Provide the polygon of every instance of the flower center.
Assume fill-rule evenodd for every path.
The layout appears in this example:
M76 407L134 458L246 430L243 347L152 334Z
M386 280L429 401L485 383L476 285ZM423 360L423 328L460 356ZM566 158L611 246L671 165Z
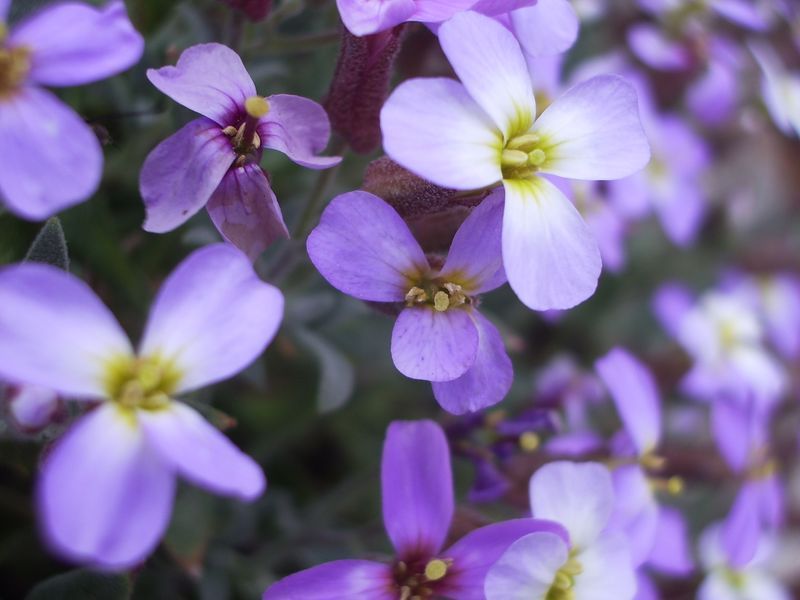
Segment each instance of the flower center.
M530 179L547 160L547 153L541 136L533 133L527 133L510 138L501 153L501 167L504 179Z
M235 162L235 167L241 167L250 159L258 160L258 152L261 147L261 139L257 132L258 121L270 111L270 105L265 98L258 96L253 96L246 99L245 104L246 119L238 127L230 125L222 130L224 134L231 138L231 144L238 156Z
M572 554L567 561L556 574L554 581L546 596L546 600L575 600L576 596L575 591L575 580L578 575L584 571L582 567L573 554Z
M0 46L0 98L7 97L17 91L26 78L31 68L30 51L27 47L22 46L16 47L8 47ZM0 21L0 45L5 37L5 25Z
M180 373L171 362L166 362L156 357L141 358L129 357L123 357L113 360L108 364L105 385L109 398L124 408L150 410L158 410L169 405L171 395L175 390L180 379Z
M434 597L437 583L445 578L454 560L450 559L433 558L426 563L398 561L395 565L393 572L395 581L400 591L399 600L421 600Z
M442 282L435 280L420 283L420 286L413 286L407 293L405 297L406 306L410 307L420 305L427 305L432 307L439 312L444 312L449 309L465 305L469 305L473 303L473 299L465 294L462 289L462 286L451 282Z

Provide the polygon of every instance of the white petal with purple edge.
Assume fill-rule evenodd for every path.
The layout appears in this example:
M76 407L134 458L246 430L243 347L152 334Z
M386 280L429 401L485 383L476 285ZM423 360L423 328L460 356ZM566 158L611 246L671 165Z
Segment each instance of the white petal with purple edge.
M650 159L650 148L639 117L636 89L623 78L615 75L603 75L594 77L571 88L551 104L534 123L533 132L542 138L541 144L546 156L541 171L567 178L593 180L611 180L628 176L645 167Z
M510 17L513 31L524 51L535 57L550 56L564 52L572 46L577 38L579 26L579 19L574 9L567 0L539 0L534 6L517 9L510 13Z
M112 358L133 354L130 343L114 317L91 290L79 279L51 266L31 263L3 268L0 273L0 375L5 380L41 385L66 394L82 397L103 398L104 393L105 364Z
M462 84L447 78L410 79L396 88L381 110L381 125L385 152L396 162L418 175L440 186L465 190L478 189L498 183L501 179L500 156L502 148L502 133L469 95Z
M139 419L149 442L166 464L171 464L178 473L194 484L221 495L234 496L243 500L253 500L262 494L266 485L264 474L258 464L240 450L223 434L209 423L193 409L179 402L173 402L166 409L155 411L141 411Z
M206 119L197 119L190 122L177 132L160 143L146 158L140 174L140 192L145 203L146 219L143 227L146 231L161 233L173 230L188 220L206 204L235 160L236 156L229 139L213 121Z
M172 361L181 376L176 393L192 390L226 378L238 373L258 357L277 332L283 315L283 296L278 289L260 280L246 256L231 245L217 243L195 251L178 266L164 283L152 307L141 345L140 355L161 357Z
M527 132L536 115L536 105L533 90L526 63L518 42L510 31L491 18L474 12L461 12L443 24L439 31L439 40L442 48L456 73L471 97L491 118L497 127L506 137Z
M401 302L417 279L424 275L429 267L425 255L406 224L394 209L378 197L366 192L356 191L343 194L333 199L323 212L319 224L308 237L307 248L311 261L328 282L342 292L363 300L382 302Z
M216 122L221 126L238 125L232 121L243 112L244 103L247 98L257 95L255 86L237 53L226 46L216 43L196 44L182 52L176 65L147 70L147 77L155 87L178 103Z
M413 379L432 381L451 381L461 376L476 363L479 338L477 328L467 310L456 308L440 312L429 306L404 308L398 317L392 333L391 352L395 366L404 375Z
M44 461L37 490L40 516L46 541L59 554L73 561L110 569L129 569L144 560L157 544L168 524L173 503L175 479L172 469L163 463L147 445L133 415L110 403L102 405L78 421L58 442Z
M574 593L576 598L583 600L633 600L636 593L636 584L635 571L632 564L626 538L620 531L610 531L602 534L589 546L579 553L576 557L583 570L575 579Z
M535 472L530 482L530 495L533 517L555 521L564 526L568 531L572 548L583 549L593 543L609 521L614 505L614 494L611 476L607 468L598 463L576 463L564 461L557 461L544 466Z
M495 564L488 571L485 583L486 600L545 600L559 570L568 560L568 547L562 538L553 533L542 532L528 535L514 542Z
M144 48L144 40L130 22L124 4L121 0L113 0L99 10L85 3L67 2L53 5L35 13L11 30L10 45L28 46L32 52L32 66L29 76L30 80L47 86L75 86L97 81L114 75L132 66L141 58Z
M99 184L102 172L103 157L100 145L91 128L74 112L49 92L35 87L27 87L8 98L4 98L0 112L0 198L11 212L28 219L42 220L91 196Z
M451 381L432 382L435 398L444 409L453 414L462 414L476 411L500 402L507 394L513 382L513 368L504 346L502 337L493 324L476 310L470 311L479 335L478 349L474 364L463 375Z
M590 297L595 291L602 266L599 248L589 228L571 202L550 182L540 177L533 181L521 180L504 180L506 196L502 238L504 267L510 286L525 305L535 310L564 309L570 308Z

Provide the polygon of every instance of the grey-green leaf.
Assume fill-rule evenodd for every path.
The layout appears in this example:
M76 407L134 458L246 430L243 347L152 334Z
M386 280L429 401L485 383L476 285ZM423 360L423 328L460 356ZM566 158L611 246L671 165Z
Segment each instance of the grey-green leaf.
M127 576L123 575L101 573L85 569L68 572L48 579L35 586L25 599L28 600L129 600L131 593L131 585Z

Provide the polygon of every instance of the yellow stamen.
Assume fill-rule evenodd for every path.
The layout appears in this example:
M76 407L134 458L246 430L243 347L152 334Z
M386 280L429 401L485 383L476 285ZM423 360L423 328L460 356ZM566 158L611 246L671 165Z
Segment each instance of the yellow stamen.
M544 163L546 159L546 153L538 147L530 152L527 156L528 163L533 166L539 167Z
M526 165L528 161L528 155L524 152L520 150L510 149L506 149L502 151L501 160L501 165L508 167L521 167Z
M529 431L523 433L519 438L519 444L522 449L526 452L535 452L539 448L540 444L540 439L538 435L533 432Z
M676 496L682 493L684 489L684 483L683 479L677 476L671 476L667 481L666 487L669 494L675 496Z
M448 568L448 563L441 559L433 559L426 564L424 573L426 578L430 581L436 581L441 579L446 575Z
M539 135L531 133L527 133L513 138L507 143L506 148L510 150L520 150L527 153L531 150L540 139Z
M248 115L257 119L266 115L270 111L270 106L268 102L265 98L258 96L251 96L245 100L245 109Z
M450 304L450 297L446 292L442 291L438 291L434 296L434 307L436 311L443 312L449 308Z

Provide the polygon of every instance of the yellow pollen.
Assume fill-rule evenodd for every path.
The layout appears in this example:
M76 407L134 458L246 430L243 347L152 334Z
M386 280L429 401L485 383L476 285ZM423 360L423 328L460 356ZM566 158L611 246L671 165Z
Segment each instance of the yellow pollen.
M448 568L448 563L441 559L433 559L426 564L424 573L426 578L430 581L437 581L441 579L446 575Z
M434 307L436 311L443 312L449 308L450 304L450 298L446 292L442 291L438 291L434 296Z
M671 476L667 481L666 487L669 494L675 496L676 496L682 493L684 489L684 484L683 479L677 476Z
M526 165L528 161L528 155L524 152L520 150L510 149L506 149L502 151L501 160L501 165L508 167L521 167Z
M0 47L0 97L10 95L19 89L27 76L31 68L30 51L26 46L8 48ZM0 35L0 42L4 38Z
M666 459L653 453L648 453L641 457L640 461L643 467L649 470L659 470L663 468L666 463Z
M162 360L157 357L144 358L126 357L119 357L108 362L105 384L108 397L121 406L128 409L158 410L169 405L170 401L170 396L176 389L181 376L179 372L171 362Z
M260 118L266 115L270 111L270 106L268 102L265 98L258 96L251 96L245 100L245 109L248 115L254 118Z
M513 138L507 143L506 148L510 150L520 150L526 153L530 151L539 142L540 138L537 134L527 133Z
M533 166L540 166L544 163L546 159L546 155L544 151L539 148L536 148L529 153L527 157L529 164Z
M413 286L407 293L405 297L406 304L410 306L418 303L422 303L428 300L428 296L426 292L421 287Z
M535 452L539 448L540 444L540 439L538 435L533 432L529 431L523 433L519 438L519 444L522 449L526 452Z

